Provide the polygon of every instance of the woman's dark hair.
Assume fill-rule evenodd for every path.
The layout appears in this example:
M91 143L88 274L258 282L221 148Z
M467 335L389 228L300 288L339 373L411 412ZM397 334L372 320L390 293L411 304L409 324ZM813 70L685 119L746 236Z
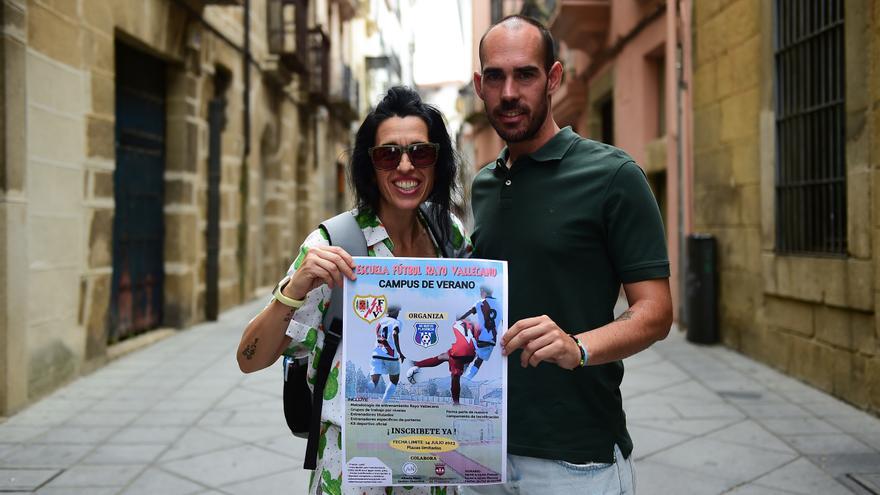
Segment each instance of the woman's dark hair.
M417 92L407 87L396 86L389 89L376 108L367 115L356 134L350 165L350 179L355 192L357 209L368 209L378 213L380 193L376 180L375 171L368 150L374 146L378 127L387 118L415 116L420 118L427 124L429 141L439 145L438 159L434 167L434 179L433 186L426 201L433 203L431 223L436 226L441 238L436 240L442 245L449 239L451 198L456 187L457 158L441 112L432 105L424 103Z

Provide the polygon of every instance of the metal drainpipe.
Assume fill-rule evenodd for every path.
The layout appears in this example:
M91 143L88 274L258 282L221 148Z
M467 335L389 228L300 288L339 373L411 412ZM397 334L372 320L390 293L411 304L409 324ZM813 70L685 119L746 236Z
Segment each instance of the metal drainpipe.
M675 32L676 74L677 78L676 85L676 153L678 188L678 229L679 243L678 247L679 267L679 322L681 326L687 327L689 323L687 318L688 304L686 292L687 288L687 270L688 266L686 238L687 229L685 223L686 195L685 188L687 183L686 179L684 149L685 131L683 127L684 97L688 82L685 81L685 66L683 42L681 38L683 27L678 26L682 18L681 6L677 0L669 0L675 16L676 27Z
M686 316L687 312L686 282L687 276L687 267L685 230L684 219L686 206L684 201L685 195L684 189L685 185L685 179L683 153L683 94L686 84L684 80L684 62L682 58L683 53L681 45L676 40L676 68L677 72L676 99L677 139L676 137L678 178L678 227L679 243L678 247L679 265L679 320L686 328L689 323Z
M684 213L684 180L682 151L683 153L682 112L683 68L682 51L679 34L677 0L669 0L665 6L667 35L666 46L667 62L674 64L674 79L671 90L675 100L674 105L675 116L674 125L675 142L676 190L676 212L677 230L676 235L678 243L676 256L678 260L677 266L678 272L677 286L678 292L678 321L680 326L687 327L686 310L686 274Z
M238 246L237 259L239 267L238 273L239 293L244 296L246 287L248 252L248 229L249 175L248 158L250 150L250 63L252 59L250 49L250 0L244 0L244 33L242 57L243 82L244 86L243 95L243 135L244 143L243 147L242 166L239 185L240 217L238 227Z
M249 157L250 147L250 75L251 75L249 62L251 58L250 43L250 0L244 0L244 21L243 66L244 91L243 100L243 105L244 113L243 117L244 129L244 158Z

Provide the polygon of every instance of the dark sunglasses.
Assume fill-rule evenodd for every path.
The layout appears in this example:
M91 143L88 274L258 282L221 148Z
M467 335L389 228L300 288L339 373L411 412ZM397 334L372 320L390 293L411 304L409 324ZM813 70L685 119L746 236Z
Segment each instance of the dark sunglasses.
M372 147L368 150L373 163L374 167L381 170L392 170L398 167L404 153L406 153L410 162L414 167L421 168L433 166L437 161L439 150L439 144L431 143L416 143L405 146L397 145L384 145Z

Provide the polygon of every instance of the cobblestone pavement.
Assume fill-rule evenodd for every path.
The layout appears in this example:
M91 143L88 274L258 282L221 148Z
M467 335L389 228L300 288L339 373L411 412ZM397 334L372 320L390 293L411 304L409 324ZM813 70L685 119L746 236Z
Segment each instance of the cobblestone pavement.
M282 414L280 367L245 376L238 370L234 354L243 327L263 303L255 301L223 314L218 322L201 324L117 360L90 375L77 380L0 423L0 492L77 495L142 494L303 494L310 474L301 469L304 442L288 434ZM827 494L880 493L880 420L724 347L692 346L674 329L669 338L627 361L623 389L628 422L634 440L638 494Z

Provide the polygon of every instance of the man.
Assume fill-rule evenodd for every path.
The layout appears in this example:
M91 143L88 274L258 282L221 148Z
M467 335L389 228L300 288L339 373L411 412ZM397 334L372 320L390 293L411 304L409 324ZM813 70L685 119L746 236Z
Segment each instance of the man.
M399 338L400 324L397 319L401 308L396 305L390 305L388 309L387 315L382 317L376 326L376 346L373 350L371 368L371 378L375 390L381 375L388 375L390 383L386 386L383 396L383 402L387 402L396 390L400 372L400 364L405 358L400 349Z
M622 150L577 136L570 128L560 129L552 116L551 98L560 86L563 68L556 58L552 36L538 21L513 15L490 27L480 42L481 73L474 73L475 91L484 102L487 118L507 145L495 162L480 170L472 186L475 257L509 261L509 317L513 323L501 339L502 353L509 356L508 439L510 482L505 485L465 487L466 493L518 493L522 494L577 493L633 493L632 444L626 428L619 386L623 375L623 360L668 335L672 314L668 282L669 270L663 227L657 205L641 169ZM630 308L614 321L613 310L622 283Z
M408 370L406 376L409 382L414 384L418 382L417 376L420 372L421 368L438 366L444 362L448 363L450 374L450 390L453 405L458 405L460 401L461 383L461 377L465 368L474 358L476 354L475 347L475 339L479 331L478 327L472 322L465 320L453 322L452 328L454 341L446 352L439 355L414 362L412 367Z
M477 315L478 321L482 330L476 340L476 358L464 376L465 381L471 381L478 371L483 362L490 358L496 344L498 330L501 324L502 314L499 302L492 295L492 289L484 284L480 289L480 300L471 308L456 319L461 320L472 314Z

